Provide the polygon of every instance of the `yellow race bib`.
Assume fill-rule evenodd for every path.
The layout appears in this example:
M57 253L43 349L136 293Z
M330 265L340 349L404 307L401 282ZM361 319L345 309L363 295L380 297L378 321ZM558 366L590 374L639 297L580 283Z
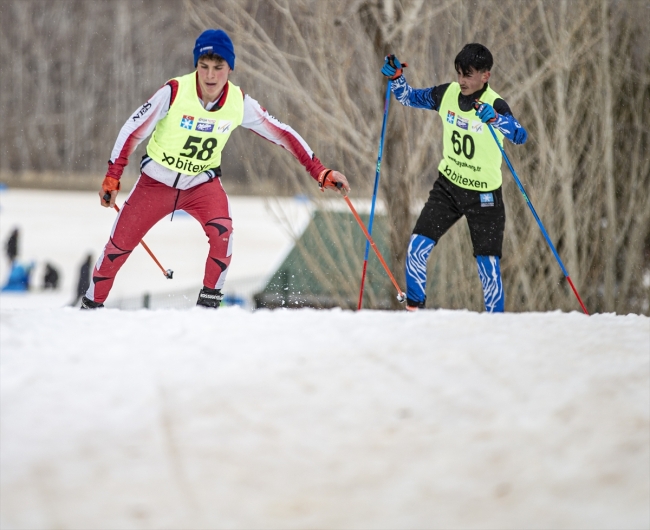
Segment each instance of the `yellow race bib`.
M147 153L153 160L166 167L183 174L194 175L219 166L221 162L221 153L232 131L242 123L243 115L243 94L239 88L228 81L228 92L225 104L221 109L214 111L206 111L199 101L196 88L196 72L178 78L178 91L166 117L159 121L147 146Z
M475 114L474 110L463 112L457 103L461 86L456 82L452 82L446 90L441 103L439 114L443 122L443 158L438 167L439 171L449 180L460 187L478 191L491 191L500 187L502 183L501 165L503 156L486 125ZM481 97L481 101L492 105L501 97L488 86ZM499 141L503 142L503 133L494 129Z

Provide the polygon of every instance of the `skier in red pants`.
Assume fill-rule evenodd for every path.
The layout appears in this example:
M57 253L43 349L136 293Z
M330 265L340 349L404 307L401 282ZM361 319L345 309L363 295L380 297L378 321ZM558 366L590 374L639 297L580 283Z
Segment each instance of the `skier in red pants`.
M167 215L178 209L186 211L201 224L209 240L209 248L202 288L196 305L214 308L219 306L232 252L232 221L227 196L221 184L221 153L232 131L240 125L285 148L302 164L322 189L350 189L344 174L324 167L301 136L290 127L271 116L252 98L227 79L236 64L233 43L224 31L211 29L203 32L196 41L194 49L195 72L170 80L133 114L122 127L111 155L108 170L99 193L102 206L113 207L120 187L120 178L130 155L142 141L151 134L140 168L140 176L118 215L109 239L94 268L91 285L82 300L82 309L100 308L108 296L117 272L150 228Z

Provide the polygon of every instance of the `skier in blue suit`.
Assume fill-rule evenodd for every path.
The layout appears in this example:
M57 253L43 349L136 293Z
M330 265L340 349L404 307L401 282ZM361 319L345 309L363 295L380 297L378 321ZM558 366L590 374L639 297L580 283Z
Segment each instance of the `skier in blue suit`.
M454 63L458 81L423 89L414 89L406 82L401 64L395 56L388 56L382 69L383 74L393 80L391 89L397 100L405 106L437 111L443 123L443 158L438 167L439 175L416 223L408 246L406 266L407 292L407 309L413 311L425 307L426 297L427 262L432 250L451 226L463 216L467 218L479 275L482 284L486 312L504 312L505 301L500 268L505 221L505 211L502 194L501 153L486 124L490 122L501 142L504 137L516 144L524 144L527 138L526 131L513 116L508 104L488 85L493 59L489 50L481 44L473 43L465 46L457 56Z

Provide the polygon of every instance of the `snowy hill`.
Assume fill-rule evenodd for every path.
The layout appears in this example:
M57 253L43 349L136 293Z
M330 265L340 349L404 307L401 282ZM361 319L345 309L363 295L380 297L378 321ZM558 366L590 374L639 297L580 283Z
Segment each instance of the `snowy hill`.
M0 526L4 529L33 528L648 528L650 521L650 321L649 317L547 313L491 315L459 311L423 311L416 313L293 310L247 312L241 309L83 312L73 309L0 308Z

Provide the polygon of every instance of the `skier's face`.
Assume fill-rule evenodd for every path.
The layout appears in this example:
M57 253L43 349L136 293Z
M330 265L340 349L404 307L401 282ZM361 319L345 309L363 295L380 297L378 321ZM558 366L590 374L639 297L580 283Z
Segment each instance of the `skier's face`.
M213 59L199 58L197 65L197 69L200 86L204 102L212 102L219 96L228 80L228 77L231 70L225 61L217 61Z
M471 67L467 75L466 75L461 71L457 72L458 82L460 85L462 95L470 95L483 88L483 86L487 83L490 76L490 71L478 71Z

